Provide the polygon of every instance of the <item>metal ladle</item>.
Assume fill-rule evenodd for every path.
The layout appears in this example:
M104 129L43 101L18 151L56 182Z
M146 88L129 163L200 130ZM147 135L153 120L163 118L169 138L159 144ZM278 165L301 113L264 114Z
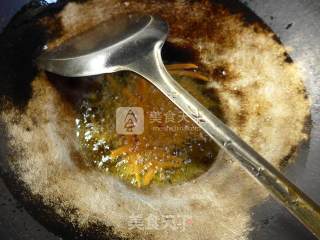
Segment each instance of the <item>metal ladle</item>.
M320 207L276 169L213 114L203 106L174 80L166 70L161 57L161 49L167 37L169 29L167 23L157 17L151 16L121 16L100 24L96 27L69 40L57 48L46 52L37 59L39 67L50 72L69 77L77 77L111 73L119 71L132 71L147 79L154 85L176 105L233 158L238 160L245 169L294 215L320 240Z

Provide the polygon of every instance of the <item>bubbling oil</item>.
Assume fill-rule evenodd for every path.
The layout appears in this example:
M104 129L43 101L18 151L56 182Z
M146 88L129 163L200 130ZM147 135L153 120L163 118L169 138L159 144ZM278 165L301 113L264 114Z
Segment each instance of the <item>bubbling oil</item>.
M108 74L99 80L98 89L85 97L82 101L79 115L76 120L77 134L86 165L116 176L129 184L139 188L148 186L153 183L158 185L180 183L197 177L206 171L214 161L218 150L217 145L210 139L168 99L152 85L144 79L133 73L124 72L122 73ZM143 116L133 116L144 119L144 129L142 134L117 134L116 123L117 119L116 112L119 107L138 107L143 109ZM204 94L206 90L205 84L188 76L180 76L175 79L205 106L209 109L214 109L217 114L219 107L211 94ZM123 125L130 131L135 125L134 118Z

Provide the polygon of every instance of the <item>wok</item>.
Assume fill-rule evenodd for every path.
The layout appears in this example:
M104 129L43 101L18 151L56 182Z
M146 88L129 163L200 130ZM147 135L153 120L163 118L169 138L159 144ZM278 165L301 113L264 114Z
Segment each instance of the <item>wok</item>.
M319 159L320 149L320 86L317 80L320 76L320 47L318 43L320 39L320 2L313 0L302 1L294 0L276 0L257 1L242 1L270 26L284 44L295 49L291 54L292 59L298 62L304 69L306 87L312 99L312 119L310 127L310 139L308 143L303 144L300 148L297 161L286 169L286 175L306 193L320 204L320 163ZM22 207L19 202L14 199L15 192L1 180L0 185L1 190L0 199L0 239L59 239L54 233L61 232L58 226L44 226L40 224L45 217L38 214L29 206ZM307 239L316 239L304 227L281 206L275 200L270 199L252 210L252 219L254 228L250 236L251 239ZM18 13L8 27L19 28L19 24L47 11L58 11L66 1L61 1L56 4L51 5L43 1L33 1L25 11ZM22 5L28 2L20 0L0 3L1 27L5 26L14 13L20 9ZM27 83L15 83L19 88L11 89L6 87L7 82L1 82L1 93L16 95L19 100L17 104L22 104L27 97L24 90L29 87ZM0 159L4 156L6 151L4 142L0 142ZM70 231L66 230L62 238L76 238ZM32 47L32 43L25 42L25 48ZM1 173L4 177L7 173L2 169ZM17 61L15 68L19 69L19 61ZM35 36L39 41L42 36ZM5 59L2 55L0 63Z

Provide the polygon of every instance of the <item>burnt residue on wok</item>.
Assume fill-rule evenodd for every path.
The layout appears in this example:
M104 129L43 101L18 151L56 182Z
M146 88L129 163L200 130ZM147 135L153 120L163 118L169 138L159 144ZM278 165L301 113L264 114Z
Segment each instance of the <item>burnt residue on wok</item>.
M23 111L32 95L31 83L38 71L34 60L39 56L48 40L56 37L60 35L61 27L59 19L54 17L67 3L72 1L61 0L54 4L46 4L45 2L34 0L22 8L14 17L6 27L0 34L0 72L1 78L0 97L1 99L0 110L10 107L2 100L9 99L12 104ZM18 179L9 171L3 156L0 156L1 164L0 174L5 181L13 196L21 202L26 210L41 223L45 225L48 230L66 239L103 239L99 237L101 232L107 233L107 239L113 239L118 240L120 238L113 234L112 227L108 227L93 223L87 230L80 230L72 224L56 214L50 206L44 204L40 195L38 196L30 194L25 184ZM7 154L8 149L5 144L8 139L1 139L1 154ZM49 18L51 27L42 25L39 20ZM1 121L0 128L0 136L6 136L5 127ZM8 154L13 156L19 153L17 148L17 152ZM82 0L74 0L74 2L85 2ZM65 79L67 83L73 79ZM79 85L74 83L72 87ZM60 76L59 80L63 80Z
M31 84L37 73L37 69L34 62L35 58L39 55L44 45L50 40L60 37L63 32L62 28L61 21L57 15L64 6L67 1L58 1L58 3L48 6L44 6L34 0L32 3L23 8L7 27L0 36L0 46L1 50L0 63L0 71L1 81L5 83L0 88L0 96L10 100L10 104L0 105L4 108L10 108L11 103L17 107L23 112L29 101L32 95ZM16 197L22 201L30 212L33 215L50 230L66 239L124 239L116 234L113 226L107 226L98 222L92 222L84 229L79 229L79 227L61 216L55 211L54 206L60 202L53 202L50 206L43 198L40 194L36 195L31 193L25 183L18 179L9 170L1 174L5 177L7 184ZM186 42L183 47L172 43L167 43L164 49L163 55L166 63L191 61L197 63L216 79L222 83L227 80L224 71L228 71L228 64L223 64L213 69L208 69L201 65L199 52L194 50L191 42ZM247 25L259 25L254 31L263 31L270 32L270 29L255 15L244 6L237 1L219 1L212 2L225 5L233 14L241 14ZM192 26L199 31L181 31L178 27L173 29L177 35L184 36L186 40L195 34L208 34L208 37L221 43L221 47L220 52L234 44L232 34L228 39L224 36L220 36L218 32L211 31L211 25L204 25L198 26ZM66 79L53 75L48 75L48 77L54 87L58 89L65 100L72 103L75 98L67 89L76 88L81 89L78 83L72 79ZM244 124L248 116L239 114L238 118L239 124ZM65 211L71 215L77 212L77 209L66 207ZM292 63L291 57L286 53L286 62ZM19 153L19 149L16 149L16 153L10 153L11 157L16 157ZM241 91L234 90L234 94L241 97ZM290 155L294 154L296 146L293 146ZM152 234L143 237L152 239ZM279 42L281 41L275 35L272 36ZM159 1L159 4L165 4L167 1ZM87 1L78 1L80 4ZM206 0L203 4L209 4ZM73 94L79 94L75 90ZM87 23L89 28L91 23ZM35 120L34 125L38 124ZM143 3L149 1L140 1ZM19 121L19 115L16 120Z
M1 64L0 67L2 86L0 89L0 96L9 98L17 106L23 107L27 104L28 100L31 96L31 82L34 78L37 72L37 68L34 60L40 54L48 40L53 39L61 34L61 24L55 15L69 2L77 2L80 4L91 0L60 0L53 4L48 4L41 1L34 0L22 8L15 16L1 33L0 38L0 47L1 53L0 60ZM199 60L199 53L193 50L191 46L186 45L183 47L167 42L163 48L162 54L165 63L184 62L192 62L197 63ZM214 2L227 6L230 11L234 14L241 14L246 24L258 23L263 25L266 31L272 31L269 27L263 23L261 19L251 11L243 4L238 1L232 0L233 1L215 0ZM221 72L224 68L222 65L221 68L215 69L212 72L218 79L222 77ZM196 34L206 34L208 29L202 29L202 32L197 29ZM230 45L232 41L232 36L228 39L220 39ZM289 54L285 53L287 62L293 63ZM274 39L280 43L281 42L277 35L273 35ZM12 69L20 69L16 72ZM187 36L191 33L184 33Z
M1 97L8 97L15 105L23 108L27 103L31 95L31 82L34 78L37 72L36 66L34 62L35 58L39 55L43 47L50 38L59 34L59 27L58 19L54 31L51 31L39 24L39 19L45 16L55 14L62 8L64 4L59 4L55 6L50 6L43 5L41 1L33 1L21 9L1 33L0 38L0 49L1 53L0 60L1 63L0 68L2 86L0 89L0 93Z

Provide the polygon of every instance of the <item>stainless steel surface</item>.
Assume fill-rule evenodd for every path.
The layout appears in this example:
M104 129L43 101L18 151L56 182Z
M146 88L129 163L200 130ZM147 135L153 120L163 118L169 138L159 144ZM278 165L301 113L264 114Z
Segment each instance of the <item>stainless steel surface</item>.
M38 65L48 71L65 76L74 77L88 76L114 72L124 70L128 70L128 65L135 61L137 61L152 50L154 44L158 41L163 41L166 36L166 25L158 24L160 22L148 16L142 17L131 16L130 18L123 16L101 24L95 28L73 38L63 45L51 51L46 52L38 58Z
M47 52L39 58L39 66L44 69L65 76L79 77L125 70L136 72L146 78L160 90L231 156L239 161L246 170L292 213L315 235L320 239L320 207L315 203L256 152L186 91L169 75L162 62L161 55L161 49L167 36L168 30L167 24L160 19L150 16L125 18L123 15L122 19L113 19L113 24L103 24L70 40L57 48ZM110 38L104 39L105 33L114 33Z

